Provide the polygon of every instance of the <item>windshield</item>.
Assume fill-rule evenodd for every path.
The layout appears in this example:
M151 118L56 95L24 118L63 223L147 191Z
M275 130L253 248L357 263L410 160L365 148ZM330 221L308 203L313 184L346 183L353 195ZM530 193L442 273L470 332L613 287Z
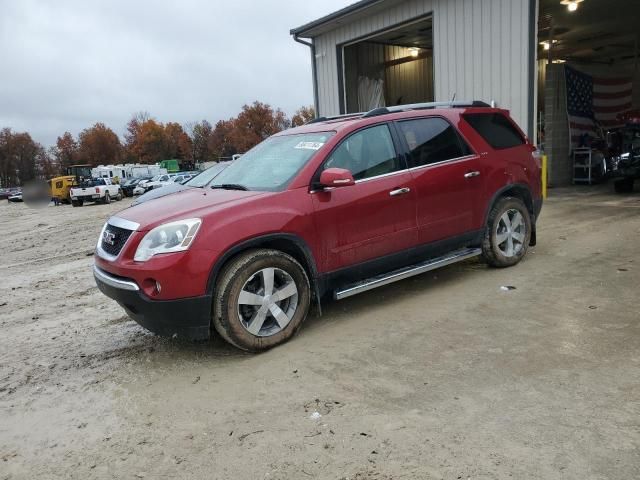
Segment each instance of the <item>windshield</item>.
M207 185L224 169L232 163L230 162L220 162L207 169L193 177L184 184L192 187L203 187Z
M333 136L334 132L313 133L292 135L286 135L271 137L259 144L230 165L218 175L212 185L240 185L250 190L269 191L281 191L314 154L318 150Z

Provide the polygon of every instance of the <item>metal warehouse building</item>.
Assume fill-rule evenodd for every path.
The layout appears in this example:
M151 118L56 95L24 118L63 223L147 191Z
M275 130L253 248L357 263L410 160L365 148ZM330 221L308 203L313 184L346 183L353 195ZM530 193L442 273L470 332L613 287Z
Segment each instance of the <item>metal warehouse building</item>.
M597 129L616 127L616 115L640 106L638 71L638 32L635 23L640 16L640 0L433 0L362 0L341 10L291 30L294 39L309 46L311 50L315 107L318 115L327 116L364 111L380 106L450 100L483 100L509 110L522 129L544 149L550 158L550 183L558 185L571 182L574 175L572 152L578 146L579 126L584 127L584 122L572 123L567 101L576 93L566 84L565 68L572 68L588 76L594 84L603 79L605 84L620 84L609 95L620 95L620 100L608 99L602 107L595 98L592 110L604 109L603 118L594 117L593 137L600 135Z

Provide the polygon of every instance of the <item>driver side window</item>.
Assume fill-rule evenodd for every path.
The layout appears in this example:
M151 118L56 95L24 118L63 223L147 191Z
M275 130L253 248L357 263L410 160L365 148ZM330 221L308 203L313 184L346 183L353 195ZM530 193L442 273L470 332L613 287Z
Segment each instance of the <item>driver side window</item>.
M378 125L357 132L346 138L329 157L325 163L324 168L341 168L350 170L355 180L365 179L401 170L401 163L395 150L390 131L388 125Z

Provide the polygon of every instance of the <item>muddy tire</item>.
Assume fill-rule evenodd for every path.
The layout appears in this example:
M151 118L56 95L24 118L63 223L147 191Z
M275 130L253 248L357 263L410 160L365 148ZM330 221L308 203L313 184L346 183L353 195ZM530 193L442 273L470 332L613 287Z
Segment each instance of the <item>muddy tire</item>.
M226 341L243 350L257 352L269 349L289 340L296 332L307 317L311 300L311 292L309 280L305 269L292 257L278 250L264 249L255 249L243 253L234 258L223 268L216 286L213 313L213 324L216 330Z
M83 206L83 201L81 200L72 200L71 203L73 207L79 207Z
M116 201L120 201L124 198L123 197L122 191L119 191L116 197Z
M625 179L616 180L614 183L614 189L616 193L629 193L633 192L634 182L633 178L623 178Z
M104 204L110 204L111 202L111 198L109 193L108 190L105 194L104 201L103 199Z
M530 214L526 206L520 199L513 197L505 197L496 202L489 215L482 245L482 253L485 260L490 266L502 268L517 264L526 254L530 241L532 231Z

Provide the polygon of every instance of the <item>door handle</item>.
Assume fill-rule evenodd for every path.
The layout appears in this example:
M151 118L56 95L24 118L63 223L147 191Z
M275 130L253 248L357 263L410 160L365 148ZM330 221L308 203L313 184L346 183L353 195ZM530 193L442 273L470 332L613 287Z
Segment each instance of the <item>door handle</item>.
M410 192L410 188L406 187L401 188L397 189L396 189L389 192L389 195L392 196L396 196L408 193Z
M480 175L480 172L478 171L472 171L464 174L464 178L471 178L476 177Z

